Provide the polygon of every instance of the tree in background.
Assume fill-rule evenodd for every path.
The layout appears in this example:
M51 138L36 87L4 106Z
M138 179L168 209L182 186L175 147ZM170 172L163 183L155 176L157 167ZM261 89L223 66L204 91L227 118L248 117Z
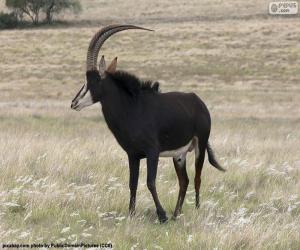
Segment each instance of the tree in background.
M66 10L70 10L75 13L77 13L81 11L81 5L79 1L80 0L47 0L44 5L43 10L46 16L46 20L49 24L50 23L53 21L53 16L54 14L58 14Z
M39 23L39 19L40 13L46 0L6 0L6 6L11 9L12 9L15 14L16 14L18 18L22 20L24 14L28 16L32 21L34 24L38 24Z
M6 6L14 11L13 12L17 17L19 21L23 21L23 16L26 15L32 20L33 24L38 24L40 20L40 14L43 13L45 14L45 20L50 24L53 20L53 16L62 12L66 10L70 10L75 13L77 13L81 10L81 6L79 0L6 0Z

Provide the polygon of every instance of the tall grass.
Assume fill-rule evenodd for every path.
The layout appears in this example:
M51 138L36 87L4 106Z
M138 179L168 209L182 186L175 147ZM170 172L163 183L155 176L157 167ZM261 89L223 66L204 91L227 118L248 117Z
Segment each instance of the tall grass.
M157 31L153 33L130 32L117 35L105 44L103 52L109 59L119 55L119 68L128 70L144 78L159 80L163 91L179 90L196 92L207 104L211 112L213 125L210 140L223 166L229 170L222 174L205 162L201 187L201 205L199 210L194 209L194 197L193 182L194 171L192 154L188 156L188 172L190 183L182 214L178 220L162 225L157 222L154 204L146 185L146 165L142 162L137 199L137 215L130 220L127 213L129 197L127 158L107 128L98 105L77 113L69 109L70 101L84 81L85 55L89 39L97 29L80 27L40 30L4 31L0 32L0 173L0 242L6 243L81 242L94 243L111 242L115 249L300 249L300 185L299 129L300 113L298 102L300 96L299 79L299 26L294 25L297 19L258 19L236 20L232 18L214 22L208 20L200 21L193 13L194 20L162 21L163 14L146 12L158 18L146 22ZM159 165L157 183L159 197L169 216L175 207L178 189L177 179L171 159L161 159ZM192 5L188 4L181 13L184 18L193 10ZM167 13L174 13L177 9L163 1ZM235 1L220 4L226 8ZM92 9L97 2L89 1Z

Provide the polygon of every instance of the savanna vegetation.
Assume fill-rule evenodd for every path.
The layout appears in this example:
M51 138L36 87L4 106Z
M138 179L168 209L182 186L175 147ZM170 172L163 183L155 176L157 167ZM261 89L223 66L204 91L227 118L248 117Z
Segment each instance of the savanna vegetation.
M74 24L69 26L0 31L0 208L0 243L42 243L46 242L69 243L82 242L91 243L112 242L114 249L300 249L300 156L299 152L300 132L300 111L298 103L300 98L300 35L299 17L287 18L269 17L267 11L268 1L178 1L141 1L138 6L135 1L82 1L82 13L79 19L67 15L64 19ZM127 158L109 131L102 116L99 105L95 105L80 112L70 110L71 100L85 80L85 58L89 40L100 27L112 23L132 23L154 29L153 33L133 31L117 34L106 43L103 50L108 60L119 56L119 69L127 70L145 79L159 80L162 91L177 91L195 92L207 103L212 116L211 142L223 166L228 169L226 173L221 173L205 162L201 187L201 205L199 210L194 209L194 196L193 179L194 174L193 155L188 156L188 171L190 183L182 214L178 220L161 225L157 222L154 203L146 185L145 161L142 165L137 197L137 213L133 219L128 218L128 204L129 198ZM178 188L177 178L171 159L162 159L159 164L157 186L160 199L170 217L176 203Z
M7 29L19 27L32 27L42 24L52 24L54 20L54 17L58 15L67 11L75 13L79 13L81 10L81 4L79 0L5 0L6 12L0 12L0 29Z

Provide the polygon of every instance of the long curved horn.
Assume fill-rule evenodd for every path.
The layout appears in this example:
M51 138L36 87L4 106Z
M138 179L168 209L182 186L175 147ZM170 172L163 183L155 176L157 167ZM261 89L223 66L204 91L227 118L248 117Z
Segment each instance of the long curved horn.
M97 68L97 64L98 54L100 50L101 47L105 41L107 39L112 35L115 33L125 30L132 29L138 29L150 31L154 31L152 30L141 27L132 25L109 25L99 30L93 37L90 42L87 54L87 61L86 63L87 71L92 70L96 70Z

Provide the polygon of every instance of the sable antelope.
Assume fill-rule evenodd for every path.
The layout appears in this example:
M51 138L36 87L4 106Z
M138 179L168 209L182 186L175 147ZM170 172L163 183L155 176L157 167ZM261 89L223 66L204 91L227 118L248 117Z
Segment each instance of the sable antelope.
M209 112L205 104L196 94L176 92L160 93L158 82L142 81L133 75L123 71L116 71L117 61L116 57L107 69L103 55L100 61L99 69L97 69L97 60L99 51L105 40L115 33L125 30L131 29L150 30L141 27L130 25L112 25L99 30L91 40L87 53L86 70L86 82L72 101L71 108L78 111L87 106L100 102L106 123L118 142L128 155L130 175L129 183L130 191L129 213L134 215L138 181L140 160L147 157L147 186L153 197L160 222L164 222L168 219L158 197L155 182L159 157L172 157L179 182L179 194L173 217L176 218L181 211L189 180L186 169L186 156L188 152L195 151L195 175L194 182L196 195L195 204L199 209L199 192L201 180L201 175L206 149L210 164L221 171L225 171L216 160L208 141L211 127L211 120Z

